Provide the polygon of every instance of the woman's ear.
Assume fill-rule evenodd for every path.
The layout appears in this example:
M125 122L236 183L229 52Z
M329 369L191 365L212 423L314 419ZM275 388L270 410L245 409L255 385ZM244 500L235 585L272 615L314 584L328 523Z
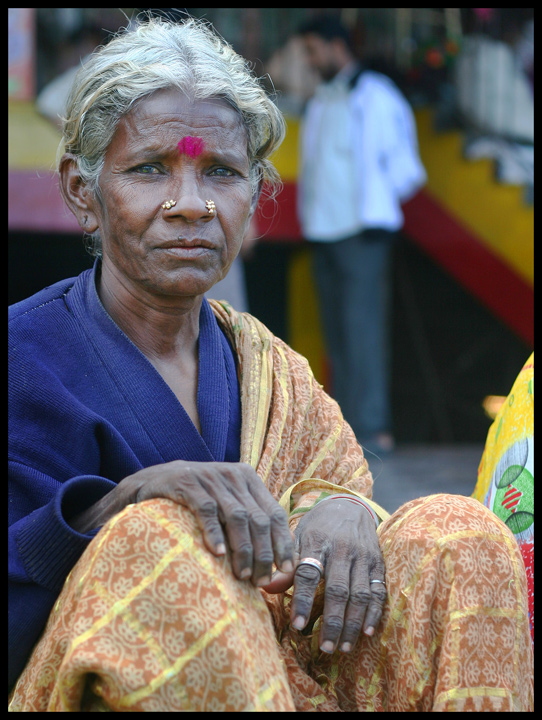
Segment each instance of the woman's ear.
M79 224L84 231L89 234L96 231L99 227L97 209L97 202L93 193L89 190L88 186L83 180L80 174L75 156L68 154L64 154L61 159L59 167L60 185L60 190L66 204L76 218Z

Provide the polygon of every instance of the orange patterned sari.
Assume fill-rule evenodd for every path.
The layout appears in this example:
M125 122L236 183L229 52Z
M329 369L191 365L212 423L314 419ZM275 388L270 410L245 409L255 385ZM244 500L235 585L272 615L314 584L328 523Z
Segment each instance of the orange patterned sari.
M526 711L532 709L532 648L528 626L525 572L516 541L504 524L476 500L452 495L439 495L406 504L391 517L372 502L382 521L377 533L386 562L388 601L380 627L372 638L362 637L350 655L320 653L317 640L322 608L322 582L308 627L300 633L289 626L290 591L273 596L233 577L228 558L215 558L206 550L193 515L186 509L162 498L129 506L103 527L69 575L42 636L10 698L11 711L221 711ZM212 308L228 330L239 357L243 415L241 459L252 464L266 485L289 512L291 525L325 493L340 491L371 497L372 479L361 450L336 405L315 382L307 363L250 316L237 314L215 303Z

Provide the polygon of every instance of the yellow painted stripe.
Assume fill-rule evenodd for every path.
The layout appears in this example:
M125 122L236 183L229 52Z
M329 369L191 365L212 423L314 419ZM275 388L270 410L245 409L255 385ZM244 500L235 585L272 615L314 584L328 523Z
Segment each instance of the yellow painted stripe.
M526 205L523 200L524 188L498 183L494 177L494 162L489 159L470 161L463 157L463 134L457 131L438 133L433 129L433 109L422 109L415 112L421 158L428 173L428 183L426 189L446 209L469 229L492 251L532 285L534 277L534 208ZM300 125L299 118L287 117L287 134L284 143L274 155L273 160L284 182L296 182L299 174L299 144Z
M280 175L283 182L293 182L297 181L299 170L299 137L300 123L299 119L291 116L285 116L287 127L286 136L282 144L276 152L270 158L274 164Z
M52 123L38 113L33 102L10 101L8 105L8 168L20 170L54 170L56 163L56 154L61 138L61 133Z
M428 175L427 191L446 209L469 229L489 248L532 285L534 276L534 208L526 205L523 200L524 188L502 184L494 179L494 160L486 159L471 161L463 157L463 135L459 132L436 133L433 127L433 110L424 109L416 112L420 153Z
M287 275L288 309L288 336L291 340L291 347L307 359L317 381L320 385L325 385L325 368L324 364L325 350L317 293L312 271L312 251L307 247L302 247L292 254L288 266Z

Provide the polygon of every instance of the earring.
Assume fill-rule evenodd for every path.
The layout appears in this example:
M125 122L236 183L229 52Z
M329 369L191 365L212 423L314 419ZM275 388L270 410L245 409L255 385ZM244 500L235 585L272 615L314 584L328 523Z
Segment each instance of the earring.
M170 209L176 205L176 201L174 200L168 200L163 203L162 203L161 207L164 209Z
M207 200L205 204L207 210L209 215L212 215L216 213L216 207L214 201L210 200Z

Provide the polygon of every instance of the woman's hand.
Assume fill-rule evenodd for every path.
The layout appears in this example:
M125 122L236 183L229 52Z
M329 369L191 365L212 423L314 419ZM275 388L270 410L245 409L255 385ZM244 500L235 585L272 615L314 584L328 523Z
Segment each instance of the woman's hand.
M318 559L325 568L325 587L323 621L320 632L319 645L322 651L330 653L338 647L342 652L349 652L354 646L362 629L368 635L372 635L380 621L386 599L386 589L383 583L370 583L371 579L385 581L385 565L379 546L373 519L364 508L341 498L319 503L299 521L295 534L296 554L301 559L308 557ZM299 564L293 574L276 573L271 583L264 588L267 592L280 592L291 586L293 578L294 590L291 608L292 626L300 630L306 626L311 612L316 590L321 578L319 570L314 566Z
M251 466L241 463L207 463L175 461L146 468L122 480L115 489L84 513L69 522L80 533L102 525L127 505L153 498L167 498L189 508L194 514L201 529L206 546L215 555L225 555L227 541L231 550L233 573L240 579L251 579L255 585L261 586L270 583L273 560L283 572L293 572L294 546L285 512L271 495Z

